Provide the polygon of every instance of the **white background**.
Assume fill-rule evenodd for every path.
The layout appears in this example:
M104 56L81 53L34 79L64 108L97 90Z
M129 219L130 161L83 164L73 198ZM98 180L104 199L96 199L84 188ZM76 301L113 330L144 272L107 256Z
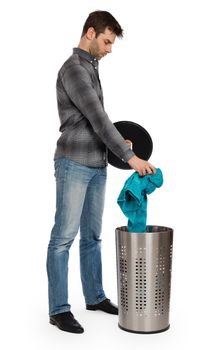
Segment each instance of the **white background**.
M218 25L217 1L185 0L116 1L61 0L13 1L1 1L0 15L1 49L0 79L1 85L1 247L0 258L1 280L0 295L1 349L8 349L26 347L30 349L100 349L105 348L146 349L192 349L201 346L217 350L217 297L218 293L217 272L217 133L218 53L217 43ZM165 184L148 198L148 224L171 226L175 234L174 241L170 330L162 334L150 335L140 335L124 332L117 327L117 317L97 312L89 312L85 310L79 275L78 237L71 251L69 279L71 309L86 331L81 335L65 333L48 324L47 307L47 279L45 267L47 246L53 221L55 205L55 185L52 160L56 141L59 135L59 123L56 105L55 84L58 69L71 54L73 47L78 45L83 24L89 13L97 9L109 10L125 29L124 39L116 41L112 54L107 56L100 64L100 74L105 96L105 108L113 122L120 120L132 120L144 126L153 137L154 149L150 161L163 171ZM107 191L102 239L104 288L113 302L117 302L115 248L114 229L127 223L116 202L118 194L131 171L122 171L109 166Z

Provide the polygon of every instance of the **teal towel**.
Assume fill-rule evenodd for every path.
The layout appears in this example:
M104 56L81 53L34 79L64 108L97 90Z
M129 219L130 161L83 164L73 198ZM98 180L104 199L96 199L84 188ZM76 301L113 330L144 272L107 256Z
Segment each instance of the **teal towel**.
M146 232L147 210L147 194L151 194L155 189L161 187L163 183L163 176L161 171L158 167L156 170L156 174L148 174L142 177L135 171L126 181L123 188L120 193L117 202L123 212L128 219L128 232Z

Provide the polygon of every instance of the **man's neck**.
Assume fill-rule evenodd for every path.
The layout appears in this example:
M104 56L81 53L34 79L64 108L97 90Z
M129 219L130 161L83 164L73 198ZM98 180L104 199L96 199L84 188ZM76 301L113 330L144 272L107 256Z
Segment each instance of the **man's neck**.
M90 53L89 46L88 44L87 46L87 44L82 38L79 43L78 48L79 48L83 50L88 52L89 53Z

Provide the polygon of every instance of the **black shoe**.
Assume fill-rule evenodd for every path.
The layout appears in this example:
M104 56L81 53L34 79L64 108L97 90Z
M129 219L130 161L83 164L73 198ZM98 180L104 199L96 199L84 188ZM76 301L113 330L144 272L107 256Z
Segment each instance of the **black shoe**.
M89 310L95 311L96 310L100 310L110 314L113 314L118 315L118 307L112 303L111 303L110 299L106 299L101 302L97 304L93 305L90 305L86 304L86 309Z
M60 329L67 332L76 333L83 333L84 331L83 327L82 327L74 317L72 313L70 311L68 312L61 313L54 315L50 316L50 323L53 325L55 325Z

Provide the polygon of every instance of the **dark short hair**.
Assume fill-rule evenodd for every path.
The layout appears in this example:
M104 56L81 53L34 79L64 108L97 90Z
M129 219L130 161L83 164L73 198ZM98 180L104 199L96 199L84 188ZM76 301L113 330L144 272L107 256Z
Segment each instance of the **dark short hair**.
M105 29L107 28L117 35L117 36L122 38L123 36L123 30L120 25L116 20L109 12L105 11L99 11L99 10L93 12L89 14L88 18L87 18L83 27L82 36L83 36L87 33L88 29L88 28L93 27L96 33L96 38L100 33L104 33Z

